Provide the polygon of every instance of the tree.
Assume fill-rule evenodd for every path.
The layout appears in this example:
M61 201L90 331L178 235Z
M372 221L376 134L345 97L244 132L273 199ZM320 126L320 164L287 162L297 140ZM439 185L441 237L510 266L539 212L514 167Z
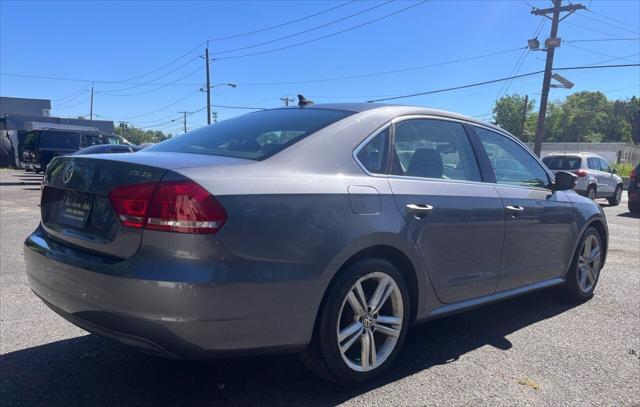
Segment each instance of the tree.
M640 99L634 96L629 99L610 100L601 92L582 91L570 95L562 101L549 102L545 124L545 141L556 142L595 142L608 141L632 143L640 143ZM493 109L495 123L516 135L520 136L520 129L522 125L522 116L524 105L524 97L515 94L500 98ZM530 135L534 133L537 114L533 110L533 106L527 106L527 118L525 124L525 136L522 141L529 141Z
M501 97L496 103L492 110L495 124L499 126L522 139L524 141L528 141L529 136L527 135L535 127L529 128L530 124L528 118L533 112L535 105L535 100L529 100L525 108L525 97L517 94L516 94ZM522 135L523 124L523 120L525 120L524 127L525 131Z
M115 133L121 136L132 143L139 145L145 143L157 143L172 137L171 133L165 135L162 131L154 130L144 130L125 124L124 137L122 134L122 123L115 127Z

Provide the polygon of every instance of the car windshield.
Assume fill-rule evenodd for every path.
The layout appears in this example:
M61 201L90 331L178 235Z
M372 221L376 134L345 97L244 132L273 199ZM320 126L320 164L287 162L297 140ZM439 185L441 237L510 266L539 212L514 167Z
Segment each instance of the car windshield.
M38 148L59 149L77 150L79 148L80 134L75 132L53 131L40 131L38 137Z
M545 157L542 161L549 169L554 170L575 170L580 168L581 164L581 157L557 156L553 157Z
M273 155L309 135L354 113L353 112L337 110L313 108L309 109L293 109L289 108L256 112L220 122L210 126L204 127L180 136L176 136L159 144L146 148L145 151L175 152L203 154L260 160Z

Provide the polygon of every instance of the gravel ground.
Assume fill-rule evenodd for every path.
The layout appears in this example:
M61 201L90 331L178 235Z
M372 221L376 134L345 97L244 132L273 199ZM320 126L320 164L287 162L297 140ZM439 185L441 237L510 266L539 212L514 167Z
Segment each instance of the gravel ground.
M593 299L581 305L568 302L560 289L550 289L416 327L411 330L397 362L385 378L358 388L342 389L323 382L308 372L295 355L244 358L198 362L166 360L145 355L87 333L62 319L47 308L30 292L24 272L22 241L38 224L39 177L28 173L0 169L0 404L4 406L33 405L231 405L332 405L336 404L376 406L459 405L640 405L640 219L631 217L626 208L626 198L619 207L605 207L610 230L609 256Z

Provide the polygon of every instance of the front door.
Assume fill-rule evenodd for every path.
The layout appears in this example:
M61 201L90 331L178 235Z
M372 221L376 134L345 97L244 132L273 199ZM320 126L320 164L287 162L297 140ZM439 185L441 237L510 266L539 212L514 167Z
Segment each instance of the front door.
M493 185L483 182L471 144L463 126L457 122L435 119L410 119L397 122L394 127L391 152L391 173L389 180L398 208L402 213L422 255L431 280L441 302L450 303L494 293L500 278L500 259L504 234L504 219L502 202Z
M571 202L564 191L553 191L549 189L550 181L548 175L541 165L523 146L506 136L484 128L476 127L476 132L494 172L497 191L502 199L504 208L505 232L501 266L501 279L498 291L519 287L564 275L572 259L573 245L577 238L574 223L574 214Z

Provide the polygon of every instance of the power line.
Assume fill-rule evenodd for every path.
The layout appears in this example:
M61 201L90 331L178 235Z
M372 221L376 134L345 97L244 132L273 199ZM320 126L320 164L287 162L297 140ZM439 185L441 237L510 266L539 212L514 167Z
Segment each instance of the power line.
M170 104L158 109L143 114L132 116L120 118L111 118L110 120L120 121L123 120L128 120L146 116L165 110L187 99L200 92L198 89L197 91L190 93L182 98L178 99L178 100L173 102Z
M630 60L623 57L616 57L610 54L605 53L598 51L596 51L585 48L570 44L566 44L567 46L587 52L594 54L622 60L629 62L636 62Z
M217 58L216 60L222 60L242 58L276 52L304 45L325 39L339 35L385 19L421 5L429 1L430 0L422 0L422 1L396 11L351 27L329 34L308 40L273 49L250 53Z
M123 94L118 94L106 92L100 92L100 94L110 96L133 96L151 93L165 88L174 85L178 82L191 76L201 71L203 68L201 65L200 67L173 81L165 84L159 85L155 88L148 90L138 92ZM144 86L143 84L138 86Z
M594 14L599 16L610 20L627 26L637 30L640 29L639 27L625 22L621 20L608 16L598 12L591 10L587 10Z
M580 16L584 18L589 19L608 26L611 27L630 33L638 35L638 29L632 30L628 28L624 27L620 27L619 25L591 16L584 14L577 14Z
M52 110L63 110L73 108L78 106L89 101L90 99L90 97L86 97L88 98L83 99L80 101L71 105L62 107L52 107Z
M377 99L366 101L369 103L400 99L426 95L430 94L439 93L455 90L462 89L490 84L529 76L538 75L545 72L543 70L536 71L527 73L504 78L480 82L448 88L422 92L398 96ZM554 71L568 70L591 69L610 68L633 67L640 66L640 64L634 64L599 65L568 67L554 68Z
M149 80L150 83L153 83L162 78L167 76L176 71L190 64L201 57L196 56L183 64L161 75ZM111 92L118 92L125 91L141 87L147 85L138 84L127 87L119 89L112 90ZM108 94L107 92L102 94ZM175 81L171 83L178 82ZM115 94L110 94L113 95ZM125 96L127 95L122 95Z
M12 73L0 72L0 75L5 76L17 77L24 78L37 79L58 80L62 81L85 82L89 84L93 82L94 83L111 84L128 84L151 85L162 86L166 85L183 86L201 86L201 83L187 83L163 84L148 82L134 82L112 81L99 80L85 79L76 78L62 77L39 75Z
M567 40L563 40L563 43L567 43L586 42L601 42L622 41L636 41L640 40L640 37L634 37L630 38L623 38L601 39L589 39Z
M203 41L193 48L186 53L175 59L166 64L165 64L160 67L153 70L137 76L129 78L125 80L118 81L112 83L127 83L134 80L144 77L159 71L171 65L190 54L199 49L206 43Z
M504 50L476 56L452 60L430 64L385 71L363 74L316 79L292 81L272 82L239 83L239 86L260 86L283 85L301 84L322 82L326 82L364 78L386 75L424 69L452 64L470 61L493 56L510 53L528 48L526 47L521 47Z
M620 39L619 35L604 31L590 27L566 21L565 24L581 28L592 32L596 32L613 37L617 39Z
M351 0L336 6L308 15L299 18L275 25L271 26L248 32L236 34L220 37L208 39L207 41L213 42L242 37L271 30L282 27L302 21L309 19L316 16L330 12L356 2L358 0Z
M349 15L323 24L318 26L307 29L299 32L274 39L253 44L237 48L224 50L215 52L215 55L220 55L258 47L281 41L287 39L306 34L310 32L318 30L338 23L352 18L366 13L373 10L387 5L396 0L389 0L385 2Z
M84 85L81 89L71 94L64 97L59 98L51 99L52 102L55 102L67 99L73 99L77 97L87 90L87 87L85 86ZM66 103L67 101L63 102L61 103Z

